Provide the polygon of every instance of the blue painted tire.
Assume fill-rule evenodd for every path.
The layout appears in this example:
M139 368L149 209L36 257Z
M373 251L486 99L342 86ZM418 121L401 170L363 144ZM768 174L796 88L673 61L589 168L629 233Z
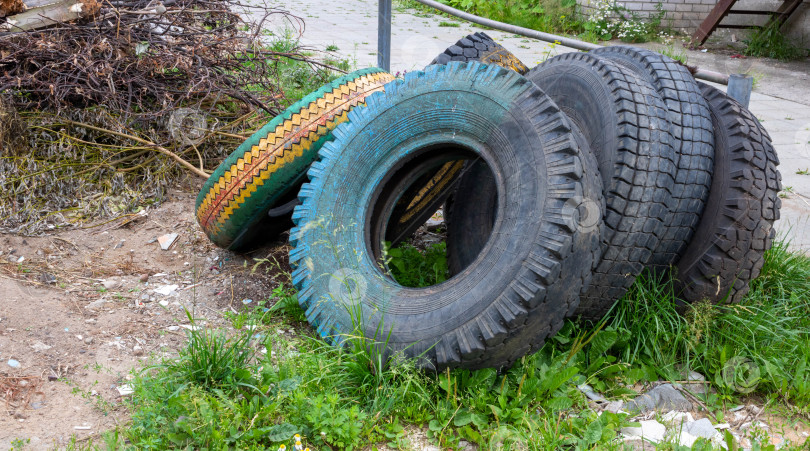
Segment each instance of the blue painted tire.
M363 336L379 343L386 356L400 355L419 359L421 366L437 369L448 367L504 367L536 348L561 327L566 314L575 305L584 282L582 267L590 269L592 261L573 261L574 249L587 243L598 245L593 229L583 232L577 226L573 204L583 193L583 162L566 117L544 93L519 74L495 66L453 62L446 66L433 66L385 86L385 92L368 97L367 107L350 113L350 121L334 130L335 140L320 149L321 161L313 164L308 174L311 180L298 194L303 203L294 212L295 229L291 232L293 279L308 319L322 337L338 345L349 336ZM495 175L499 199L494 231L478 257L464 271L440 285L417 289L402 287L385 273L377 251L398 194L397 182L419 179L414 167L424 171L457 159L485 160Z
M464 169L463 165L454 162L450 162L434 171L426 174L401 196L394 211L393 216L398 219L397 224L389 229L387 240L394 246L411 236L418 228L422 226L451 195L458 181L458 176ZM484 33L478 32L465 37L436 57L430 64L446 64L451 61L466 62L476 61L484 64L495 65L523 74L529 70L517 57Z

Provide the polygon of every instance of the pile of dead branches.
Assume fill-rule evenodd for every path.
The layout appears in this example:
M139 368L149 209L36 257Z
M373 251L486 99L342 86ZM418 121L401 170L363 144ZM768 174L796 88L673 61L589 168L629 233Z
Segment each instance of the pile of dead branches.
M180 105L211 98L232 99L271 112L277 110L278 77L271 62L280 57L303 58L300 54L288 54L269 51L261 45L261 27L246 23L235 11L235 2L228 0L168 0L163 3L151 0L67 0L71 8L83 11L85 15L71 22L61 22L41 29L19 30L15 28L23 25L22 20L10 15L0 27L8 30L0 34L0 92L12 92L16 99L33 104L38 108L58 109L102 105L126 115L134 113L157 116ZM265 17L288 14L277 9L266 9Z
M194 189L195 178L206 177L235 148L290 103L342 71L313 58L296 43L303 29L302 20L278 9L249 7L234 0L27 0L0 0L0 232L31 234L69 226L91 226L162 201L169 190L180 185ZM285 33L274 34L263 25L269 21L286 25Z

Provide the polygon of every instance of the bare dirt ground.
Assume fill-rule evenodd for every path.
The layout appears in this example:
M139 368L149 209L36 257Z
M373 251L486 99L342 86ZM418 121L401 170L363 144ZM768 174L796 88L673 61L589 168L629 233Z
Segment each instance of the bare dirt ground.
M173 354L184 343L189 321L184 310L192 311L197 321L213 328L226 325L222 312L238 310L246 299L265 300L283 276L265 263L254 269L255 258L287 253L283 243L251 255L241 256L216 248L199 229L193 214L196 189L174 192L167 202L141 216L128 217L92 228L59 231L42 237L0 236L0 405L6 413L0 415L0 449L10 449L16 440L31 440L25 449L51 449L68 444L74 434L80 442L88 439L128 421L119 389L126 385L131 369L145 366L150 359ZM174 233L179 235L169 250L161 249L158 238Z

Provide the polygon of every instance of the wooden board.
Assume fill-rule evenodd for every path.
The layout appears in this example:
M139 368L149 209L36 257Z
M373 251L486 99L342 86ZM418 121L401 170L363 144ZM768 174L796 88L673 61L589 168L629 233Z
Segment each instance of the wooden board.
M48 5L36 8L30 9L22 13L7 17L5 24L0 25L0 31L28 31L43 28L64 22L68 22L97 13L100 7L99 3L94 0L62 0L57 3L53 3Z
M0 0L0 17L3 17L21 12L25 10L26 8L22 0Z

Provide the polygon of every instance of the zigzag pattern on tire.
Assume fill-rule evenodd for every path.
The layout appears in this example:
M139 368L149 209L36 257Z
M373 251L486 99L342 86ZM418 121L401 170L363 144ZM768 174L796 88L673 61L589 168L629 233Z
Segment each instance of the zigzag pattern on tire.
M292 114L271 132L234 161L230 165L213 185L198 204L196 213L199 224L209 236L215 236L221 232L224 224L243 203L279 169L291 161L302 156L313 144L322 138L339 124L346 121L348 111L357 106L363 104L367 95L382 90L384 84L393 80L393 76L383 71L365 75L336 87Z
M540 91L533 89L530 94L520 94L527 116L543 140L548 163L549 198L542 214L547 220L545 230L539 233L533 249L509 287L476 318L441 337L438 343L389 343L393 352L402 351L411 356L421 356L437 367L454 367L463 362L480 362L485 353L491 357L515 335L515 331L537 312L559 301L546 299L546 291L555 283L560 284L560 261L570 254L572 237L576 232L571 215L563 211L564 202L583 194L579 180L583 175L579 152L571 136L567 120L554 103ZM407 73L405 81L387 85L385 93L369 97L367 108L351 111L348 122L335 128L336 141L328 143L320 150L321 160L313 164L308 173L311 182L305 184L299 195L303 203L296 208L292 218L297 225L290 233L292 249L289 262L296 266L292 278L299 291L299 300L309 320L322 336L335 342L335 336L349 331L343 330L333 312L318 308L318 296L313 285L313 276L308 261L313 251L307 246L316 227L307 225L317 219L315 209L318 191L325 181L321 180L341 153L341 146L346 139L367 123L385 107L381 102L383 94L388 99L397 97L406 85L417 82L427 86L443 72L453 73L455 79L475 79L478 72L485 71L484 78L502 92L527 88L528 80L498 67L470 63L428 67L424 72ZM565 314L576 299L568 299L546 319L551 325L550 330L534 331L539 335L562 326ZM573 298L580 293L576 288Z
M464 161L452 161L444 164L425 186L421 188L417 194L410 202L404 215L397 221L401 224L408 222L413 216L423 211L431 201L445 189L447 185L451 183L462 170L464 167Z
M663 232L663 221L668 211L669 199L674 182L675 158L665 105L650 84L636 76L633 72L611 62L586 53L569 53L552 58L531 71L527 76L534 80L532 73L552 64L566 64L570 61L578 61L591 66L608 85L619 117L617 134L619 138L614 173L601 175L610 188L606 191L605 230L602 257L594 272L590 287L580 301L576 314L587 320L598 321L626 291L651 258Z
M712 227L712 241L696 263L689 268L683 268L678 275L682 290L681 297L688 302L697 302L707 299L715 301L725 300L729 303L739 303L750 289L749 282L759 276L764 262L764 252L771 248L775 232L773 225L780 216L781 199L777 195L782 188L781 175L777 169L779 160L768 133L750 111L722 92L708 85L700 83L701 91L708 101L717 120L717 128L722 127L726 130L728 141L725 149L718 148L716 152L727 152L729 183L720 194L721 211L705 213L701 227Z
M665 232L651 260L651 266L666 267L677 262L695 232L709 194L711 182L714 153L712 121L708 106L694 78L686 67L659 53L627 46L615 46L595 50L590 53L603 57L620 64L625 64L651 83L663 99L667 107L677 155L677 170L672 195L670 212L664 220ZM618 57L611 57L614 52L641 65L640 71Z

